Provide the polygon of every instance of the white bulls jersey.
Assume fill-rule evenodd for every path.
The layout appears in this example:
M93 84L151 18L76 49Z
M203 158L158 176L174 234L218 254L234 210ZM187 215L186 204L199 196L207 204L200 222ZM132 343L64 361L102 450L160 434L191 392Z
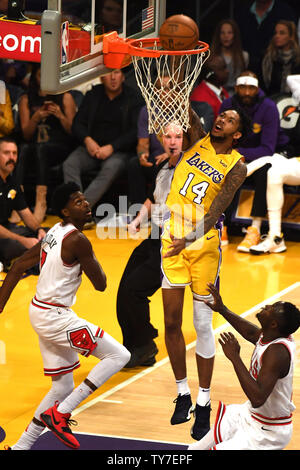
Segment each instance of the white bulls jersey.
M61 252L63 240L74 231L78 229L72 224L63 225L57 222L48 232L44 238L41 245L40 262L40 273L36 290L36 294L32 302L35 306L43 308L43 303L47 304L49 309L49 304L54 305L70 307L75 303L76 297L76 293L81 283L82 277L80 264L77 262L71 265L65 264L61 257Z
M282 425L291 423L292 419L292 412L294 411L295 407L292 401L293 375L294 365L294 361L296 346L292 336L288 338L279 338L268 343L262 343L262 337L260 337L254 350L251 360L250 375L256 380L260 370L262 361L262 356L268 347L273 344L282 344L286 346L290 354L290 366L288 374L283 379L278 379L272 392L264 404L258 408L254 408L250 407L250 411L253 418L265 424Z

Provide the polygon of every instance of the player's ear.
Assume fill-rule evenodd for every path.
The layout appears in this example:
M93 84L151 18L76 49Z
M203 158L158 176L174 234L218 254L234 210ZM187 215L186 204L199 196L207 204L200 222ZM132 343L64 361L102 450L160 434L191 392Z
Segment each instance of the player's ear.
M242 137L242 133L239 131L238 131L234 133L233 137L235 141L237 141Z
M70 214L69 215L69 210L67 208L63 208L61 211L62 214L64 218L68 217Z

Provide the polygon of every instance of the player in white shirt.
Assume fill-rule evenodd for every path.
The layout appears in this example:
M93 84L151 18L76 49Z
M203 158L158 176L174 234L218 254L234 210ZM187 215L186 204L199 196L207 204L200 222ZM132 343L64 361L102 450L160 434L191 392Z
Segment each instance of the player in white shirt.
M300 185L300 156L296 155L292 158L288 158L280 154L276 153L271 156L267 156L259 158L251 162L247 166L247 176L249 176L266 164L271 164L267 172L267 187L266 191L267 207L267 212L269 227L268 235L262 237L262 241L256 245L250 246L250 253L256 255L268 253L280 253L286 251L286 247L282 231L282 210L284 203L284 184L295 186ZM289 75L287 78L287 83L292 93L292 95L299 110L300 98L300 75Z
M10 450L29 450L43 431L46 425L61 441L71 448L79 448L79 443L69 428L71 413L79 404L122 368L130 360L130 354L127 349L99 327L77 316L71 308L75 301L77 291L81 283L81 275L83 271L97 291L104 291L106 287L106 276L95 256L90 242L82 232L84 224L91 220L91 208L76 184L68 183L57 188L53 197L52 206L63 220L49 230L45 238L16 261L6 277L0 290L0 313L1 313L13 290L25 270L40 262L40 273L35 295L29 309L31 323L39 338L39 343L44 365L44 374L52 377L52 387L35 411L33 419L18 441ZM91 354L101 360L90 372L87 377L78 387L74 389L73 370L80 366L77 353L87 356Z
M214 427L198 442L189 446L188 450L281 450L285 448L292 436L292 414L295 408L292 399L292 387L296 345L291 335L300 327L300 311L296 306L288 302L277 302L272 305L266 305L256 316L261 325L261 328L230 311L223 303L218 291L213 285L209 283L209 290L214 298L213 302L206 302L212 309L220 313L234 328L242 337L256 345L251 360L250 371L248 371L240 356L240 346L233 333L222 333L219 341L227 358L231 361L242 388L248 399L244 404L233 404L227 406L220 402Z

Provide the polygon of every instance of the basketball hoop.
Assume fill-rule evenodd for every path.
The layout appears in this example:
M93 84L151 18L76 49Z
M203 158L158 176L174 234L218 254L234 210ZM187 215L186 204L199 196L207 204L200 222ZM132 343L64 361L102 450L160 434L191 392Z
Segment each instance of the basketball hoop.
M104 63L107 68L119 68L115 66L120 63L120 69L125 61L127 66L129 56L134 67L137 83L145 100L148 112L148 127L149 133L162 134L166 125L174 121L181 125L184 132L190 127L189 120L189 108L190 102L189 98L194 84L205 61L209 56L209 45L201 41L197 42L196 48L191 50L162 50L159 38L151 38L131 40L123 40L112 35L103 43Z

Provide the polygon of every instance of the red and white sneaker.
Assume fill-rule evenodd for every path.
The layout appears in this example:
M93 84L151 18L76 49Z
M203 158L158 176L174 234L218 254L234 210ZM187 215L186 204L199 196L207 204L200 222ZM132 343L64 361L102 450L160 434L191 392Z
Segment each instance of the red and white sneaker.
M79 449L80 445L76 438L73 435L69 425L73 425L78 423L75 421L70 419L71 415L70 413L60 413L57 409L59 404L57 401L54 406L43 412L40 416L41 421L55 434L58 439L68 446L74 449Z

